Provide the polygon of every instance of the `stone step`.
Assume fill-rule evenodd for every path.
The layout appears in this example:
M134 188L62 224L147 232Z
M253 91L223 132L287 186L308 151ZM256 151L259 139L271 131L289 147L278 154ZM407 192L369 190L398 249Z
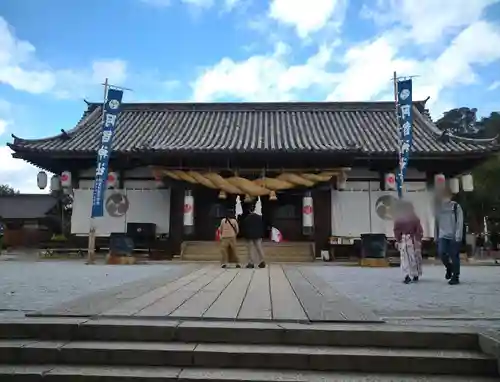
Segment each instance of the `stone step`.
M393 349L387 348L316 346L235 344L209 344L170 342L160 342L78 341L68 342L58 341L2 340L0 344L0 364L47 364L143 366L165 366L219 368L281 369L321 371L343 371L372 373L407 373L497 376L497 360L481 353L472 351L458 350Z
M215 381L232 382L250 381L255 382L320 382L331 381L354 382L423 382L490 382L497 381L497 379L488 377L452 375L447 376L404 374L369 374L334 372L304 372L277 370L224 369L187 368L165 367L128 367L106 366L32 365L28 366L10 365L0 365L0 381L5 382L43 381L48 382L72 381L87 382L97 382L168 381L180 380L184 382Z
M310 324L220 321L187 321L128 318L106 318L96 319L32 317L0 320L0 337L5 340L85 341L148 341L212 343L232 343L277 345L286 344L295 345L340 346L355 347L359 346L397 348L468 350L479 350L478 334L472 330L440 327L418 327L377 324Z

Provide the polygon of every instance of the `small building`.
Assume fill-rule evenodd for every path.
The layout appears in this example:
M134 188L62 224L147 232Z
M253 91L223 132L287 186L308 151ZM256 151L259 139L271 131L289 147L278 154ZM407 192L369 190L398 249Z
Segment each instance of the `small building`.
M274 226L287 243L312 243L317 254L332 242L351 242L365 233L382 233L392 237L391 204L396 196L394 178L398 162L398 129L393 102L347 102L336 103L124 103L115 128L104 217L96 220L96 235L106 237L113 233L141 230L151 232L162 244L165 253L180 253L182 243L188 241L214 242L218 223L228 210L236 207L245 214L249 206L258 201L267 227L266 239ZM53 137L32 140L15 137L9 145L15 156L56 174L64 174L64 186L73 188L72 234L85 236L89 233L93 182L102 126L102 104L90 103L76 126ZM459 177L492 155L498 149L492 140L474 140L441 133L430 118L423 101L413 103L413 147L405 183L405 197L413 202L423 223L426 236L433 236L432 188L436 179Z
M53 234L59 230L60 222L58 215L58 199L48 194L13 194L0 196L0 222L3 226L3 246L8 247L35 247L41 242L49 240Z

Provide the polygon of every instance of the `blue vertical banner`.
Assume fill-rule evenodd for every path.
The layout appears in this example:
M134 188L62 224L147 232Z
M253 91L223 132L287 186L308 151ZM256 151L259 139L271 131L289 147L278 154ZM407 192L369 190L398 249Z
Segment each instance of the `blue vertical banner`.
M106 100L103 106L103 122L101 138L99 143L99 147L97 151L97 160L92 203L92 210L91 217L102 217L104 210L104 199L109 167L109 159L112 152L112 145L114 132L117 118L120 112L123 95L123 91L109 88L107 92Z
M400 135L399 160L399 172L396 178L397 182L398 197L402 198L403 194L403 184L410 157L410 153L412 148L412 125L413 121L412 98L412 79L397 81L397 106Z

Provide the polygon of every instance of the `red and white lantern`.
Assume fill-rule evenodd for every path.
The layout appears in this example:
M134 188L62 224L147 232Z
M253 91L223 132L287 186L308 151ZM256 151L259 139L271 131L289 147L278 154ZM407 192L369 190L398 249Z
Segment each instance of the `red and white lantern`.
M60 181L61 187L65 188L69 188L72 187L72 179L71 172L69 171L63 171L60 176Z
M304 235L311 235L314 230L314 218L313 199L310 192L307 192L303 199L302 218L303 216L303 231Z
M117 188L118 184L118 174L115 172L110 172L108 173L107 184L107 188Z
M194 198L191 190L186 190L184 196L183 219L184 233L188 235L192 234L194 231Z
M387 173L384 178L385 190L396 190L396 177L394 173Z
M440 190L444 189L446 185L446 178L444 174L436 174L434 177L434 185L435 189Z
M467 174L462 176L462 187L464 192L472 192L474 189L473 181L473 177L471 174Z
M460 183L458 178L452 178L450 179L449 180L449 185L450 189L453 194L458 194L459 192L460 187L459 185Z

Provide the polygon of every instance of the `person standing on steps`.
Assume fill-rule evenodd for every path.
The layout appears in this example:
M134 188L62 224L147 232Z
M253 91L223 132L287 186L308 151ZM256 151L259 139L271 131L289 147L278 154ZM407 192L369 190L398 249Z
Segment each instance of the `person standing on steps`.
M415 212L412 203L401 201L398 206L396 219L394 225L394 235L396 239L396 244L400 254L400 262L405 284L408 284L412 281L417 283L422 275L421 241L423 234L423 230L420 221Z
M222 268L227 268L228 263L232 263L236 264L236 268L240 268L238 258L236 252L237 236L239 232L239 228L237 220L234 217L234 213L231 211L227 211L226 217L222 219L219 227L220 233L220 241L222 260Z
M442 194L436 210L435 238L437 245L437 250L438 254L441 259L446 270L445 279L448 280L450 285L454 285L459 284L460 270L460 250L464 232L463 227L464 220L463 211L460 205L456 202L452 200L452 193L449 187L446 187Z
M262 218L255 210L255 206L253 206L249 215L244 218L242 227L244 236L247 241L248 251L250 260L246 268L254 268L256 265L260 268L265 268L264 254L262 246L262 238L264 230L264 223Z

